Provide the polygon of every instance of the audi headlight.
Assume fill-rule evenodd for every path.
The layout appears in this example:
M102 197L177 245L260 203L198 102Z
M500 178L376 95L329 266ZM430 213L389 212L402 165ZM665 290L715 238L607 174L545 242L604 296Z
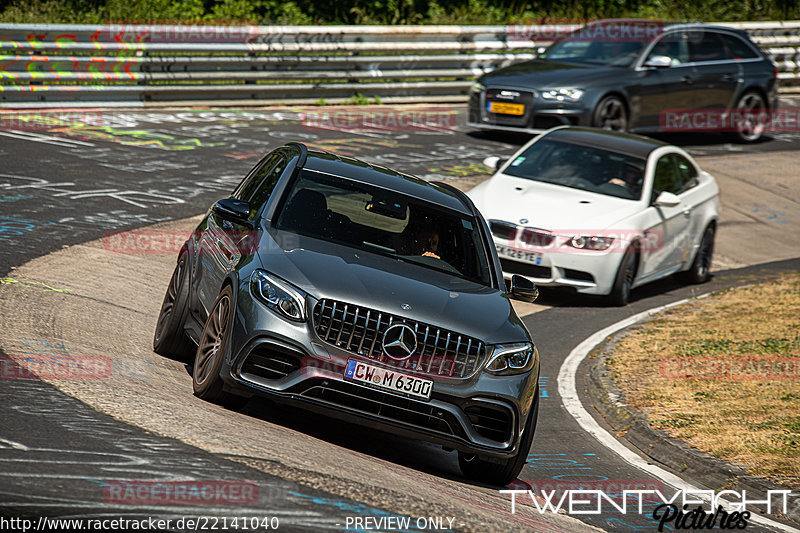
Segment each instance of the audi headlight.
M531 370L535 363L535 349L531 343L519 343L513 344L495 345L490 357L485 367L487 371L497 374L508 375L519 374L527 372Z
M290 320L299 321L306 321L306 314L305 297L299 290L263 270L257 269L252 273L250 284L251 294L260 301Z
M579 89L568 89L563 88L559 89L549 90L541 92L542 99L560 101L576 102L580 100L584 93L584 91Z
M471 86L470 91L473 93L480 93L487 88L486 87L486 86L479 82L476 82Z
M614 237L590 236L573 236L567 243L574 248L578 249L595 250L600 251L607 250L614 242Z

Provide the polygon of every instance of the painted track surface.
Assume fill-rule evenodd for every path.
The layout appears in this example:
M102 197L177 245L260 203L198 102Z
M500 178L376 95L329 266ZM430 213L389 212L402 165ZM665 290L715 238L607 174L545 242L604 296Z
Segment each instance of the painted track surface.
M372 433L293 411L276 412L267 402L253 402L239 415L193 399L188 375L179 363L158 357L149 348L155 316L175 255L116 255L97 243L79 246L33 262L7 276L15 281L0 287L4 321L0 346L7 353L63 349L78 354L111 356L117 366L109 381L54 382L98 410L212 452L209 457L235 469L224 457L232 456L248 476L264 475L265 495L281 500L295 478L307 484L296 492L326 503L336 512L313 518L334 528L344 506L365 502L349 512L380 513L375 507L413 515L456 515L458 530L576 530L571 526L527 514L510 518L508 502L493 489L470 486L460 479L453 455L427 445ZM283 110L257 113L129 113L112 130L76 125L10 133L2 138L3 173L0 177L0 266L2 270L65 245L101 237L105 232L196 214L233 187L264 151L296 138L428 177L450 177L463 188L485 176L480 160L487 154L510 154L524 138L467 136L463 131L320 131L303 124L297 115ZM652 482L581 436L581 431L560 408L554 381L561 359L584 337L618 317L708 288L685 288L665 282L636 293L631 307L610 312L589 301L547 293L541 305L522 308L526 313L551 308L527 318L543 355L543 413L528 465L520 477L528 482L577 479L613 482ZM699 161L720 179L725 210L719 236L716 270L799 256L784 235L800 226L793 152L764 153L765 149L794 147L789 136L730 155L730 147L714 144L688 146L693 153L710 154ZM0 395L18 418L3 413L4 439L18 443L41 426L42 439L53 420L30 408L44 395L60 396L46 385L19 382L0 382ZM608 515L589 520L606 530L647 531L654 527L648 521ZM3 505L4 511L39 501L34 488L2 481L3 493L15 492L16 507ZM62 427L77 447L92 437ZM66 411L100 416L75 402ZM177 464L166 463L159 472L181 473ZM305 509L324 515L325 505L317 504ZM206 475L220 475L211 467L202 469ZM96 487L86 500L100 499ZM311 493L310 485L331 494ZM300 513L303 505L287 506Z

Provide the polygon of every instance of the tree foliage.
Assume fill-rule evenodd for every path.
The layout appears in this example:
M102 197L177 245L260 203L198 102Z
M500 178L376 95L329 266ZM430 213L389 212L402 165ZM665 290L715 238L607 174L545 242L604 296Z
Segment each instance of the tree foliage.
M0 22L76 23L126 23L283 24L498 24L575 22L601 18L642 17L676 21L788 20L800 18L800 0L708 0L698 3L675 0L541 0L530 2L522 0L338 0L323 2L316 0L0 0Z

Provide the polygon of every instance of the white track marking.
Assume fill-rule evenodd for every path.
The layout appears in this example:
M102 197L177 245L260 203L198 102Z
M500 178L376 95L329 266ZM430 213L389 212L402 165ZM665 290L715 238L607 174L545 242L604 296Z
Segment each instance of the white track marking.
M16 130L7 130L0 132L0 135L18 139L38 142L65 147L88 146L95 146L94 143L87 142L61 137L41 134L28 131Z
M591 435L601 444L618 455L627 463L680 490L697 491L702 490L676 475L653 464L648 463L646 459L624 446L613 436L600 426L584 407L578 396L576 382L576 374L579 365L592 350L605 339L623 329L636 323L645 318L691 301L689 298L647 310L631 316L594 333L573 349L562 364L558 377L558 389L563 405L582 428ZM790 533L800 533L798 529L777 522L753 513L750 521ZM704 298L711 293L707 293L695 298ZM728 503L723 498L721 502Z

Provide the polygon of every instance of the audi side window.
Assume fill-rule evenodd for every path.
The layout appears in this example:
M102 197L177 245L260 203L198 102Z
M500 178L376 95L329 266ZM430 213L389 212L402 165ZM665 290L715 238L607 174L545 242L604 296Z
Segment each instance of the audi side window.
M728 59L727 52L723 41L718 33L706 30L689 32L689 56L691 62L723 61Z
M725 44L727 49L727 58L736 60L745 59L751 59L759 57L752 47L747 44L742 38L736 36L721 34L720 37Z
M661 157L658 161L655 169L653 189L654 196L661 192L669 192L675 194L680 194L682 187L682 180L678 172L673 156L670 154Z
M648 55L646 61L648 61L656 56L665 56L671 59L671 66L677 66L689 62L688 53L688 48L687 37L685 33L674 33L666 35L658 42L657 42Z
M697 185L697 173L695 167L685 158L677 154L673 155L681 182L681 193Z
M253 220L261 208L268 200L276 186L287 165L287 159L277 154L261 167L254 177L253 181L254 189L251 195L247 199L251 206L249 219Z

